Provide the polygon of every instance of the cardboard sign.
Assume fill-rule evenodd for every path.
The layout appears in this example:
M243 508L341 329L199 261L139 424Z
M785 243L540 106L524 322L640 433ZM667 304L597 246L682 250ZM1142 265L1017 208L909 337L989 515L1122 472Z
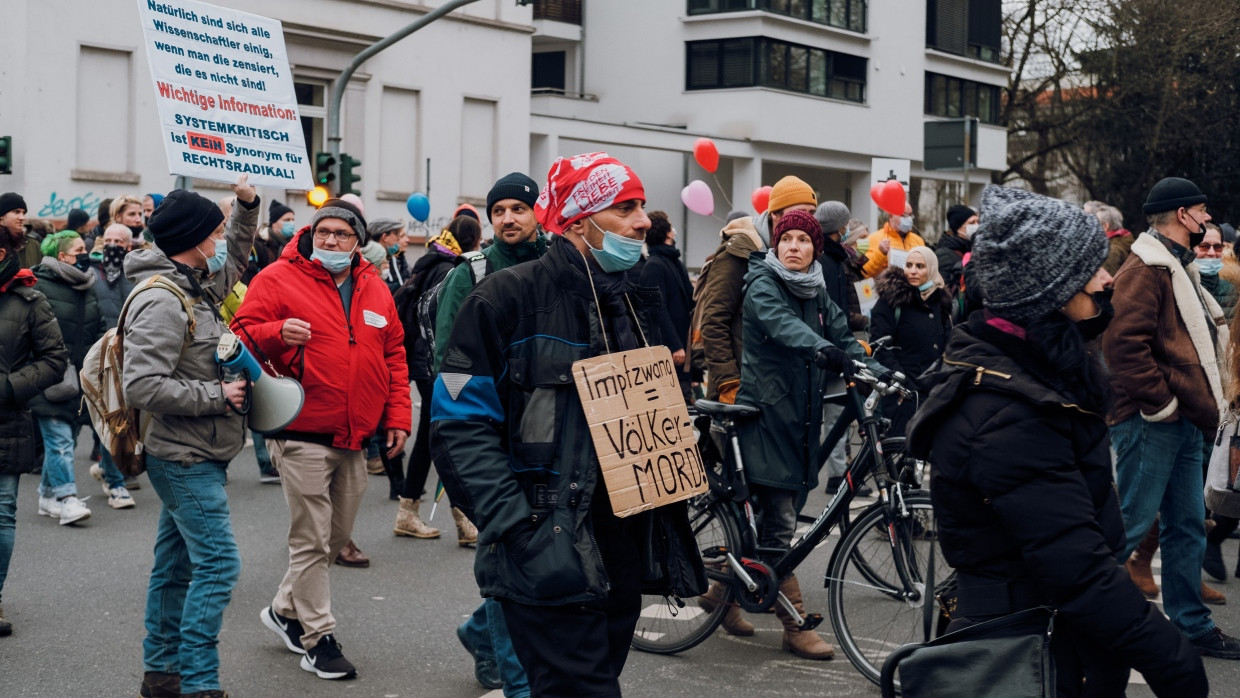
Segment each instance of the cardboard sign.
M250 185L310 190L312 177L280 21L192 0L138 0L138 10L143 30L170 173L232 183L241 174L248 174Z
M665 345L626 351L578 361L573 364L574 377L615 516L623 517L689 498L708 490L708 482L670 352Z

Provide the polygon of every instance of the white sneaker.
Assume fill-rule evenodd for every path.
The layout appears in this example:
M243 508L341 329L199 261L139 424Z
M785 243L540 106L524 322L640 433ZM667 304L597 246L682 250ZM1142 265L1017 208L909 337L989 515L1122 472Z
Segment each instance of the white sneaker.
M109 506L114 509L123 509L134 508L136 503L126 488L121 486L107 490Z
M103 483L104 481L104 476L102 467L99 463L95 463L90 466L89 471L92 477L97 481Z
M38 514L55 518L60 518L62 508L61 503L54 498L47 498L40 496L39 499Z
M60 518L59 525L67 525L87 519L91 516L91 511L75 496L70 496L58 503L61 505Z

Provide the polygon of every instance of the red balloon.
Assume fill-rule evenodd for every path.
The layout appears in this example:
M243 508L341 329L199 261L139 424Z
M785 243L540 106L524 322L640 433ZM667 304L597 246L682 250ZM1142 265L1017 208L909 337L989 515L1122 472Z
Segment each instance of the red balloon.
M758 214L764 213L768 207L770 194L773 186L767 185L754 190L751 196L751 201L755 209Z
M705 138L700 138L695 141L693 152L694 158L698 165L708 172L713 173L717 170L719 163L719 154L716 146L711 139Z
M872 186L870 194L872 199L880 209L894 216L903 216L906 203L906 193L899 181L892 179Z

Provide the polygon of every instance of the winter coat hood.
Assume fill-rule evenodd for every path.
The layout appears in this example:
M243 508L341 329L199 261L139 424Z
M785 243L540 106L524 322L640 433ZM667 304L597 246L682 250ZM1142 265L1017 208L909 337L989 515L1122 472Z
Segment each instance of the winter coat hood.
M720 234L723 242L722 252L747 260L751 252L762 250L766 249L769 238L769 213L765 213L756 218L752 217L739 218L728 223L722 230Z

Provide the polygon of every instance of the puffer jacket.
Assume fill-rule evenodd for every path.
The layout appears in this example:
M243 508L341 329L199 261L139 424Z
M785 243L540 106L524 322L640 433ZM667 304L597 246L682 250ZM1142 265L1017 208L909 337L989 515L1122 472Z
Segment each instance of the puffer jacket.
M766 253L754 253L750 259L750 271L746 276L743 314L744 349L737 403L761 408L760 417L741 423L739 438L747 478L754 483L791 490L809 491L818 484L819 433L822 420L822 392L831 374L815 365L814 353L830 344L847 351L854 359L872 363L848 327L846 315L821 288L815 298L803 299L794 296L765 259Z
M107 327L102 315L94 287L97 282L92 271L83 272L87 282L74 284L62 276L54 262L46 259L31 270L37 280L36 288L46 296L55 316L70 357L70 371L80 371L86 354L95 341L106 331ZM49 418L80 425L89 423L89 414L81 409L81 391L77 396L57 402L50 402L41 394L30 401L31 412L37 418Z
M561 239L539 260L488 274L460 307L456 325L446 341L445 359L433 388L431 453L454 505L469 511L480 530L474 571L482 594L536 605L560 605L606 598L611 584L595 534L596 519L613 518L594 446L572 373L572 362L606 353L598 309L579 251ZM623 519L625 526L638 531L641 583L646 593L666 593L687 599L705 590L705 577L683 501ZM653 346L662 342L653 312L660 301L660 293L625 282L625 294L637 315L633 332Z
M1088 391L1083 385L1067 385L1058 368L1022 340L988 324L985 313L976 314L952 332L943 370L925 378L931 392L910 425L908 451L933 463L931 494L943 554L959 579L959 614L966 623L1045 604L1057 608L1054 651L1075 655L1074 661L1059 661L1060 687L1072 696L1080 693L1082 673L1089 675L1090 695L1122 695L1128 675L1124 665L1138 670L1159 696L1205 696L1208 688L1200 657L1186 638L1137 589L1115 555L1125 544L1125 532L1111 469L1108 428L1103 416L1078 407L1097 401L1074 391Z
M875 358L882 364L915 380L942 356L951 328L951 301L945 289L937 289L927 300L923 300L919 291L909 283L904 270L891 266L877 277L875 285L879 298L871 314L871 337L875 339L891 336L893 351L879 351Z
M920 235L911 231L902 235L889 222L868 237L869 245L867 253L867 259L861 271L866 278L873 278L889 266L889 253L882 251L881 244L884 239L890 241L890 250L908 251L917 246L924 246L926 243Z
M18 475L32 472L41 461L41 443L35 440L35 423L27 405L33 398L60 381L68 367L68 352L65 348L59 326L44 295L33 288L35 280L28 270L23 270L0 291L0 475Z
M203 271L175 263L156 247L129 252L123 263L127 277L136 284L157 273L175 284L194 301L195 332L187 337L189 322L183 304L170 290L154 289L139 294L129 306L124 326L124 354L123 389L127 405L152 415L144 442L147 452L159 459L186 464L207 461L229 461L243 448L246 421L228 409L219 376L215 350L226 327L214 308L226 297L245 269L258 218L259 198L250 203L238 201L226 225L229 255L225 268L208 278Z
M392 296L377 269L360 255L354 255L350 274L353 282L352 298L348 316L333 276L317 261L312 261L313 235L306 225L285 248L279 261L258 272L230 326L261 362L269 360L279 374L298 379L306 393L302 411L286 430L268 437L320 441L334 448L356 450L380 427L411 432L412 412L403 330ZM302 347L286 345L281 336L282 326L290 318L302 319L311 325L311 340Z
M745 217L729 222L721 232L722 243L716 251L707 274L701 279L695 295L700 319L700 330L709 382L707 398L718 401L721 388L737 386L741 378L742 336L742 307L744 300L744 279L749 270L750 253L766 250L769 237L769 212L755 218Z

